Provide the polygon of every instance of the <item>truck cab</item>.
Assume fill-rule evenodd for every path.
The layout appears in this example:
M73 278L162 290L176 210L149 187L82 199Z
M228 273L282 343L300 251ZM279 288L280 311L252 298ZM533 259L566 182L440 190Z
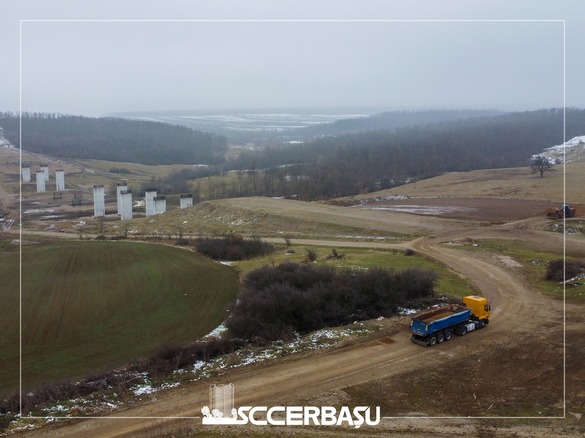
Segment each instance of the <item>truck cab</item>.
M474 318L480 321L484 321L486 324L489 323L489 319L491 311L491 307L487 299L483 297L475 296L467 296L462 299L465 305L472 310L472 314Z

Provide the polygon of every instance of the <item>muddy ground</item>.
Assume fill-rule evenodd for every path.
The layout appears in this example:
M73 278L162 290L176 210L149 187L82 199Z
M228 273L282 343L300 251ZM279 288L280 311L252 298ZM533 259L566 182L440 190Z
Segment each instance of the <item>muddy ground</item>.
M548 213L554 213L558 205L549 202L511 199L481 198L462 198L450 197L436 198L415 198L375 201L359 206L362 208L382 211L397 212L439 217L452 219L484 221L492 223L500 223L537 217L548 217ZM582 205L577 205L577 218L583 215Z

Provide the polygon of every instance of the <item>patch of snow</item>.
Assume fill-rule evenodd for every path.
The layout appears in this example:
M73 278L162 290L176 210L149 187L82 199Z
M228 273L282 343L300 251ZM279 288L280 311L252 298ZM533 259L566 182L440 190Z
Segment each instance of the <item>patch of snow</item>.
M475 210L477 209L469 207L445 206L436 206L414 205L390 205L392 206L367 207L373 210L403 213L409 213L433 216L459 212L467 212Z
M388 195L386 196L379 196L377 197L364 199L360 200L360 205L366 205L372 203L387 201L405 200L410 198L409 197L405 195Z
M213 370L221 370L230 369L261 362L285 355L292 354L302 350L315 350L324 348L335 344L339 339L355 335L365 334L372 331L362 328L361 322L357 328L353 327L339 330L328 329L324 329L313 332L303 337L299 335L292 341L285 344L281 341L272 342L272 346L259 351L254 349L251 350L246 348L237 351L233 354L238 357L235 360L233 355L224 356L208 361L199 360L194 363L192 370L198 374L197 379L208 377Z
M61 404L60 404L52 406L41 409L45 412L50 413L61 413L66 412L70 410L70 408Z
M203 368L207 365L207 362L200 360L198 360L198 361L194 363L193 368L194 371L197 371Z
M585 159L585 136L578 136L569 140L562 144L553 146L545 149L542 153L533 155L533 158L540 156L547 158L551 164L560 163L568 163L574 161Z
M20 427L16 427L12 429L11 428L11 432L24 431L28 430L32 430L36 429L37 425L36 427L34 424L28 423L30 424L26 424Z
M21 245L36 244L40 242L31 241L28 241L16 239L14 240L12 240L11 243L13 245L18 245L23 244Z
M361 240L366 239L378 241L395 240L396 240L396 237L388 236L381 236L383 237L377 236L355 235L338 235L335 237L345 239L357 239Z
M510 267L522 267L522 265L512 258L508 256L500 255L499 254L498 259L507 266Z
M401 315L410 315L415 314L419 312L420 311L416 309L404 308L400 307L398 308L400 316Z
M56 210L53 208L47 208L45 209L29 209L24 211L23 214L27 214L44 213L52 213Z
M143 395L145 394L149 394L153 393L157 391L155 388L153 388L151 384L144 384L138 386L131 391L137 396Z
M227 332L227 328L225 325L225 321L222 323L217 327L205 336L204 335L204 340L205 338L216 337L220 337L226 330Z

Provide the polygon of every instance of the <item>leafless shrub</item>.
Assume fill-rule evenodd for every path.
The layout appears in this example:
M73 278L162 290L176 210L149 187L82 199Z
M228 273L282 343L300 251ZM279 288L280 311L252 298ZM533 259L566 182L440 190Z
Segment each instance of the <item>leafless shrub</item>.
M434 286L438 278L436 272L415 268L399 272L381 269L371 269L367 271L338 270L328 267L316 267L304 264L286 263L275 267L266 266L249 273L244 282L244 288L236 305L226 323L230 336L250 340L259 337L267 340L290 339L298 333L305 333L327 326L334 326L381 316L390 316L398 311L398 307L406 305L409 301L432 295Z
M572 278L580 274L585 272L585 263L581 261L566 261L562 259L557 259L549 261L545 277L546 280L561 282Z

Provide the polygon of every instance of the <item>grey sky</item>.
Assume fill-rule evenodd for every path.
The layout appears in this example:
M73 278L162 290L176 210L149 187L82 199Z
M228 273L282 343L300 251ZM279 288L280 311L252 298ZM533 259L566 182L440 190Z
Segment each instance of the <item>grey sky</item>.
M207 21L188 22L92 21L22 21L22 106L24 110L94 115L118 111L225 108L372 106L395 109L436 108L530 109L563 106L563 23L557 21L427 22L301 21L229 22ZM209 2L187 1L144 2L138 0L94 2L73 1L21 2L14 0L3 3L0 36L3 46L3 79L0 84L0 110L17 110L19 106L19 20L468 20L566 20L567 105L585 107L585 97L580 72L585 71L581 26L583 15L578 1L532 2L490 1L486 2L434 1L405 2L377 1L223 1Z

